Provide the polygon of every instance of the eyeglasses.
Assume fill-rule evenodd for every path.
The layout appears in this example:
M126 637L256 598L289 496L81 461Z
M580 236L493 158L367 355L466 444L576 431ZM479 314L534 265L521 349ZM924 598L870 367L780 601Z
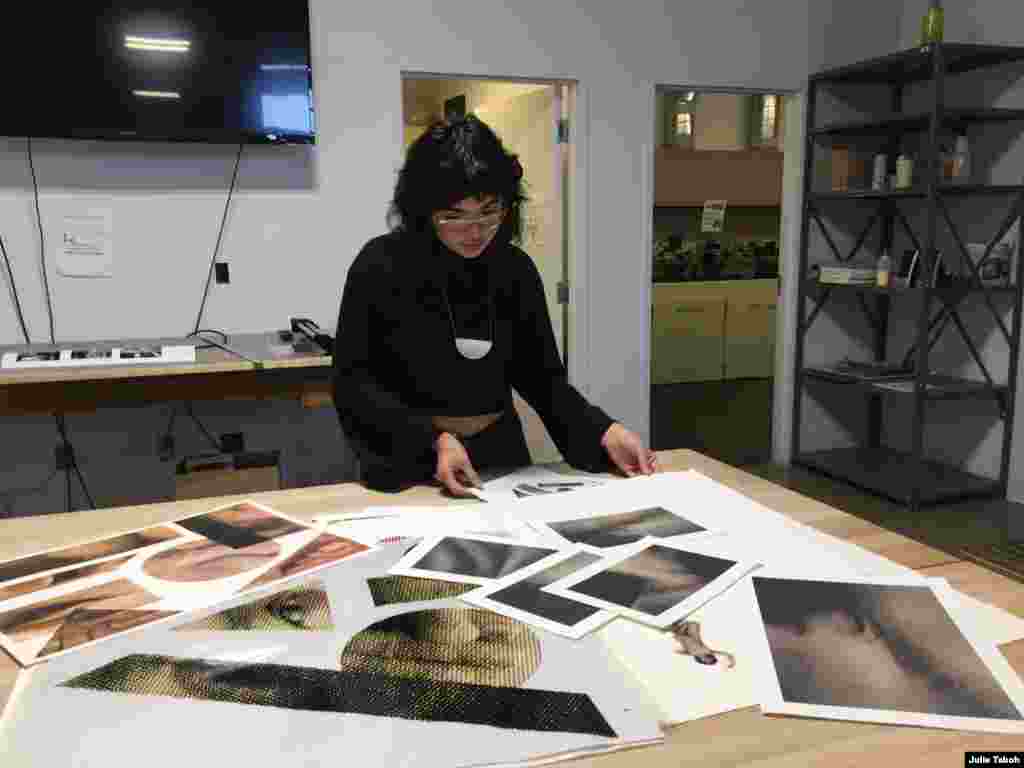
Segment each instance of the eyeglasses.
M470 216L446 214L436 214L434 220L436 225L452 232L465 232L471 229L474 225L479 225L485 232L498 228L505 217L506 211L504 206L475 216Z

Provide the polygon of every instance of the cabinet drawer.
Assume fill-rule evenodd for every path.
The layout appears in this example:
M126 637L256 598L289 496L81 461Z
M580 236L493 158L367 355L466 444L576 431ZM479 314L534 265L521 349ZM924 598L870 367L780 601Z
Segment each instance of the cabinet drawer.
M726 302L721 298L700 298L655 304L652 310L652 384L717 380L722 378Z

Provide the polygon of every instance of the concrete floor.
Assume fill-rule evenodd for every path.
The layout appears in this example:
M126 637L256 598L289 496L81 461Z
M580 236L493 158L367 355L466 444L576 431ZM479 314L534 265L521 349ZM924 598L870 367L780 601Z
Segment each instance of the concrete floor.
M1004 500L972 500L923 508L915 514L910 509L801 468L789 468L771 464L771 425L772 381L767 378L652 386L651 409L651 446L657 450L691 448L833 506L958 557L963 557L1024 582L1024 505Z
M742 467L747 471L913 539L961 558L965 558L1015 579L1024 581L1024 505L1000 499L981 499L927 507L913 513L910 509L801 468L764 463Z

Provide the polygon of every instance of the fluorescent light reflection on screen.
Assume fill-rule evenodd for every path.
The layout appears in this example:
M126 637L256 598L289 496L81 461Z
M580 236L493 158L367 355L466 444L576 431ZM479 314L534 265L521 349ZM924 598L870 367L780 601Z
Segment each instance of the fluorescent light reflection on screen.
M178 92L143 90L133 90L132 94L140 98L167 99L180 99L182 95Z
M184 53L189 51L191 43L187 40L133 36L129 35L125 37L125 48L138 50L157 51Z

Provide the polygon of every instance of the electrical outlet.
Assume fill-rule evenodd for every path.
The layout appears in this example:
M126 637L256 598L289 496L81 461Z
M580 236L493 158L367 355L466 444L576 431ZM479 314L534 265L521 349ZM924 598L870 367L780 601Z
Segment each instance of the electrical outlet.
M229 266L227 262L215 262L214 268L215 270L215 279L218 284L230 284Z

